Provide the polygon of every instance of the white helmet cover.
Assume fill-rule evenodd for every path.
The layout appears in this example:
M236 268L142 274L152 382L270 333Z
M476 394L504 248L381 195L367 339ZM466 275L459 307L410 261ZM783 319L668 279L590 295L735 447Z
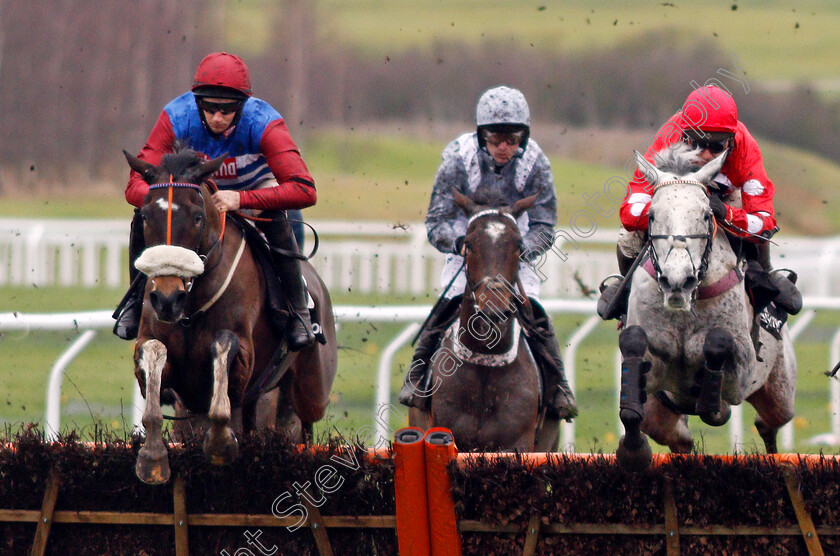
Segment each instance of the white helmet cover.
M530 127L531 122L529 107L524 95L518 90L505 86L499 86L485 91L478 101L476 108L476 119L478 127L497 124L516 124Z

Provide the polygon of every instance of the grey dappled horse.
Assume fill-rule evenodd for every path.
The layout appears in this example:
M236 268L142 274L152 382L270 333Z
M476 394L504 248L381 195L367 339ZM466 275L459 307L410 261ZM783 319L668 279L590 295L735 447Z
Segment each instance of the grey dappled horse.
M723 165L726 152L698 170L691 165L697 152L684 145L656 153L656 168L636 152L637 163L654 190L649 212L650 262L639 266L633 274L626 326L618 339L623 358L620 416L626 430L616 453L621 464L630 469L646 468L652 454L644 433L677 453L691 452L693 443L686 416L696 414L709 425L721 426L729 419L730 407L746 400L757 409L755 424L769 454L776 452L776 431L793 418L797 368L792 342L786 324L780 341L761 328L756 345L751 338L753 310L745 289L742 266L722 229L717 226L710 209L707 186ZM757 358L755 345L761 346Z

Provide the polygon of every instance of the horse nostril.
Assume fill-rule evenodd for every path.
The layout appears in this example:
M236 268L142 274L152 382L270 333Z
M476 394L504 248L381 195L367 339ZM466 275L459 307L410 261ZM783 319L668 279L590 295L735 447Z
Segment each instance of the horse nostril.
M154 290L149 293L149 299L153 308L157 312L159 312L161 305L160 293Z
M172 305L173 313L176 314L180 313L185 305L187 296L186 292L182 290L178 290L172 297Z
M658 280L660 288L664 290L670 290L670 284L668 279L667 276L661 275L663 276L658 277Z
M686 279L683 285L683 290L690 291L694 289L698 283L698 279L694 276L690 276L686 278Z

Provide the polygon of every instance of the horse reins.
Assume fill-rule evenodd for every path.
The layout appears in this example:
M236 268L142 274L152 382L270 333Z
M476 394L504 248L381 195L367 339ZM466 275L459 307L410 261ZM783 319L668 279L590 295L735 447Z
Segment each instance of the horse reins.
M655 270L657 281L662 273L658 254L652 243L655 240L667 240L669 244L669 249L663 262L667 261L677 242L684 244L699 284L702 280L708 267L709 259L713 243L713 239L717 231L717 220L713 217L709 221L708 231L704 234L686 234L682 235L666 234L649 234L649 239L651 243L650 258ZM690 252L687 248L687 239L706 239L706 244L700 262L699 269L694 262ZM676 185L689 185L701 188L708 197L709 193L708 188L700 182L695 180L676 179L663 182L656 185L654 191L664 187Z

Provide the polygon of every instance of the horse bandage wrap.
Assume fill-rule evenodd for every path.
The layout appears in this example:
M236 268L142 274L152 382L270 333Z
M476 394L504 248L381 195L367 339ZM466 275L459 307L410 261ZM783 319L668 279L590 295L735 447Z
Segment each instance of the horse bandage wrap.
M170 245L158 245L145 249L135 262L135 268L150 278L154 278L158 276L177 276L183 279L189 279L202 274L204 270L204 263L196 252L183 247Z

